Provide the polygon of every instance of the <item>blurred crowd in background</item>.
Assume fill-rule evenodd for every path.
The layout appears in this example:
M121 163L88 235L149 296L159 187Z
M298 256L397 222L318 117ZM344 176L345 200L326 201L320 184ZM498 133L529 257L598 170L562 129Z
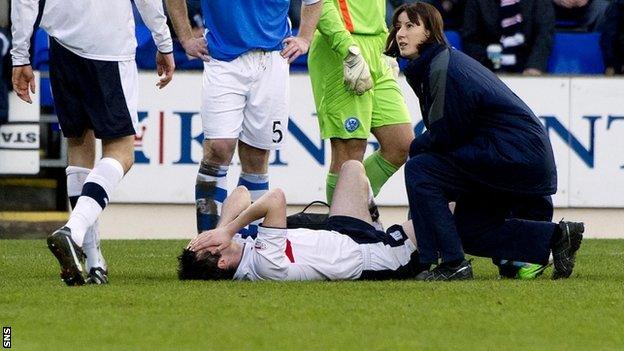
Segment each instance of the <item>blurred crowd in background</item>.
M446 33L452 45L468 54L492 70L507 73L521 73L527 75L540 75L546 73L559 73L554 69L549 69L548 61L553 49L556 34L562 33L561 55L565 55L572 51L586 50L588 58L601 62L599 72L607 75L622 74L624 62L624 0L427 0L423 0L438 8L444 20ZM190 20L199 36L203 32L200 0L187 0ZM299 28L301 0L291 0L289 15L294 29ZM403 4L415 2L415 0L387 0L386 23L390 23L394 10ZM598 73L595 68L584 71L582 66L577 73ZM587 33L587 36L574 36L566 37L565 33ZM592 54L592 48L596 49L603 59Z
M437 8L443 16L446 34L451 45L463 51L494 71L505 73L514 73L534 76L551 73L594 74L616 75L624 72L624 0L424 0ZM0 52L2 63L0 82L0 123L7 119L7 91L10 87L10 0L0 0ZM156 48L151 39L151 35L135 10L135 19L137 26L137 63L140 68L150 69L155 67L154 56ZM33 68L43 71L47 70L47 35L40 30L33 37ZM197 36L202 36L204 31L200 0L187 0L190 21ZM178 69L203 69L202 62L187 56L180 44L176 42L174 55ZM290 15L293 31L297 31L300 19L301 0L291 0ZM405 3L410 3L416 0L387 0L387 22L389 23L395 9ZM307 70L305 55L292 65L293 70ZM565 59L575 55L576 62L566 66ZM565 66L561 70L560 61ZM234 13L228 15L235 17Z

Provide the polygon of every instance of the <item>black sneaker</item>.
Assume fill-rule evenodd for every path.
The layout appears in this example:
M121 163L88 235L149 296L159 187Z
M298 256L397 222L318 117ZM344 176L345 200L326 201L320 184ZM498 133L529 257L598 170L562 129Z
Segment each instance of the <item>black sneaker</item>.
M57 259L61 267L60 277L68 286L83 285L85 282L83 275L83 262L86 257L82 250L71 238L71 230L67 227L62 227L46 238L48 247Z
M553 244L552 250L554 269L552 279L568 278L572 273L574 268L576 253L580 247L583 238L584 228L584 223L561 221L558 225L561 232L561 237L557 242Z
M97 285L108 284L107 270L102 269L104 268L98 267L93 267L95 268L91 268L87 276L85 283L88 284L93 284Z
M445 264L441 264L437 265L434 269L422 272L418 274L415 278L416 280L427 281L440 281L463 280L468 280L473 279L473 273L471 263L471 261L465 260L456 266L450 266Z

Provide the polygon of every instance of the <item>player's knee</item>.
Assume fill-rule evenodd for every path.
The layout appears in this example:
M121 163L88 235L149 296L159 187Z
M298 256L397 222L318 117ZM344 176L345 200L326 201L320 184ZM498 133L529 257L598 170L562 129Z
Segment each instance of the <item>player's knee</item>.
M283 190L279 188L275 188L270 190L268 194L270 197L273 204L279 206L286 206L286 198Z
M386 141L380 145L380 153L383 158L394 165L399 166L403 165L406 162L409 155L411 140L403 140L403 138L399 138L396 140Z
M382 148L381 153L384 159L393 164L399 166L405 163L408 157L410 144L404 144L398 143L391 148Z
M224 165L229 165L233 155L235 147L235 142L228 140L211 140L210 143L205 145L204 150L204 154L202 159L202 163Z
M241 197L241 199L249 203L251 203L251 195L249 191L246 186L240 185L239 184L233 191L231 196L235 195L235 194Z
M341 169L341 174L347 173L354 174L365 172L362 162L355 160L347 160L342 164Z

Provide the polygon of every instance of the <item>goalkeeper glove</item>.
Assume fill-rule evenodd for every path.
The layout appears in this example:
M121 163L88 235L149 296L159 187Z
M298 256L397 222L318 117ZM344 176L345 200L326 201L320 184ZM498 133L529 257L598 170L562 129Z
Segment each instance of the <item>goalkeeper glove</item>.
M348 54L344 60L343 67L344 65L344 83L348 89L354 91L357 95L361 95L368 90L372 88L373 83L368 64L366 62L361 54L360 49L356 46L351 46L348 50Z

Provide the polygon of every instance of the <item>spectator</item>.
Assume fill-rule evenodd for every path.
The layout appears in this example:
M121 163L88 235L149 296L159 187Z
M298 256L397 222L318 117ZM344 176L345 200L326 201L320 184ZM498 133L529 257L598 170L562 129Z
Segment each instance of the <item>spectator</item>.
M444 23L444 30L460 30L463 22L465 9L466 0L424 0L422 1L433 5L441 13Z
M301 18L300 14L301 10L302 2L301 0L291 0L290 3L288 14L289 17L293 28L299 28Z
M603 29L600 42L605 66L605 74L608 75L620 74L624 73L624 0L613 0L607 10L603 25Z
M609 0L553 0L555 11L556 25L558 29L562 29L580 31L590 32L599 30L605 15L605 11L609 5Z
M203 19L201 11L201 4L199 0L186 0L189 21L191 25L193 36L198 37L202 37L204 30ZM174 41L178 41L177 35L176 35L170 18L166 6L166 4L163 0L163 6L165 10L167 17L167 24L170 29L171 34ZM136 15L135 18L136 21Z
M554 13L552 3L548 0L503 0L499 2L488 0L467 0L464 21L461 33L465 53L472 57L491 70L529 75L540 75L546 70L547 62L552 47L554 32Z
M385 19L387 27L390 28L392 24L392 16L396 8L397 8L403 4L409 2L413 2L416 0L387 0L386 3L386 14Z

